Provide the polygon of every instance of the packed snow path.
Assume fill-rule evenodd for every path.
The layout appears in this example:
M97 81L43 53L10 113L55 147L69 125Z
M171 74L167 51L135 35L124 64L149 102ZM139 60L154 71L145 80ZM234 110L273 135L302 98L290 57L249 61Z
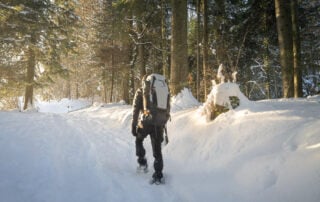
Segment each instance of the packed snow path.
M7 136L1 135L0 149L5 152L0 154L1 163L0 170L0 196L8 202L40 201L61 202L81 201L85 202L92 201L163 201L175 195L170 192L170 185L157 187L149 185L152 169L146 174L136 173L136 160L134 146L134 140L127 127L129 120L113 120L107 117L111 115L103 110L99 112L88 111L66 114L16 113L10 114L9 119L1 120L1 130L11 135ZM125 128L119 127L119 121L125 123ZM19 128L11 128L13 121ZM150 142L145 142L147 149ZM179 201L179 199L171 198L171 200ZM125 113L123 118L129 118Z
M165 202L196 201L243 202L252 201L267 202L271 201L280 202L302 201L315 202L320 201L320 140L319 131L320 119L319 108L319 98L315 100L285 100L258 102L253 102L238 109L219 116L214 122L206 123L198 108L175 111L168 127L170 142L163 150L164 156L164 173L167 178L165 185L148 185L153 171L152 165L153 161L149 137L145 142L150 173L136 173L136 163L134 139L130 132L131 106L116 104L112 105L96 106L66 114L39 113L33 112L0 112L0 201L11 202L23 202L27 201L38 202L133 202L140 201Z

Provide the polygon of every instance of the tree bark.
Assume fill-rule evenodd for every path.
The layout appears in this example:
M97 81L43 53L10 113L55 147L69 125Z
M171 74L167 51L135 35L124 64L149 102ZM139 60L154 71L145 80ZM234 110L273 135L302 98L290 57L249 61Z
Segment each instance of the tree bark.
M297 0L291 0L291 9L292 23L292 27L293 47L293 56L294 76L294 96L295 98L304 96L303 95L302 90L302 71L300 52L300 32L298 24L298 18L297 20L298 14L298 4Z
M103 100L106 104L107 100L107 73L108 75L106 64L104 64L102 75L103 91Z
M275 9L277 21L278 40L280 49L280 62L282 71L283 97L286 98L293 97L293 91L294 93L293 84L293 51L292 28L291 16L290 5L290 1L275 0Z
M109 101L111 104L113 100L113 96L114 80L114 76L115 68L114 64L115 65L114 59L114 55L112 52L111 57L111 79L110 96ZM112 42L113 44L113 41Z
M166 31L167 33L166 24L166 15L165 0L161 0L161 32L162 44L161 42L162 50L162 68L163 74L166 78L170 78L169 66L168 61L167 41L167 36Z
M264 37L263 42L264 51L263 56L263 61L266 73L266 80L265 84L266 94L266 98L269 99L271 98L271 72L270 61L269 48L270 40L268 34L268 16L267 7L266 5L262 8L264 9L263 20L264 25L263 26Z
M227 51L225 45L223 32L225 28L224 27L224 20L226 15L225 2L224 0L215 0L218 8L219 9L219 13L217 16L216 22L214 25L214 35L216 43L216 55L217 63L216 65L218 66L223 63L226 67L228 62L227 60L228 56L227 55Z
M130 77L130 50L129 52L130 48L129 43L127 43L124 48L124 57L126 57L125 61L124 59L123 70L124 68L123 75L124 73L123 82L123 95L122 99L126 102L125 103L129 104L129 93L130 87L129 89Z
M179 93L182 89L188 85L187 81L188 69L187 46L187 1L183 0L172 0L172 27L171 50L171 75L170 86L172 94L175 95Z
M211 79L207 78L208 60L208 17L207 4L207 0L203 0L203 67L204 91L204 100L206 100L208 93L208 81L209 83Z
M26 82L25 96L24 105L23 109L25 110L29 108L29 107L33 107L33 93L34 81L36 60L35 57L35 52L33 49L33 44L30 44L29 50L28 61L27 71Z
M197 65L196 82L196 96L197 100L200 100L200 54L201 56L200 49L200 43L201 25L201 17L200 13L201 5L201 0L197 0Z
M140 36L143 31L143 29L142 22L138 20L136 21L137 25L137 39L138 37L137 43L138 41L137 48L137 62L138 68L140 72L140 78L142 78L146 73L146 69L145 52L145 45L143 44L143 40Z

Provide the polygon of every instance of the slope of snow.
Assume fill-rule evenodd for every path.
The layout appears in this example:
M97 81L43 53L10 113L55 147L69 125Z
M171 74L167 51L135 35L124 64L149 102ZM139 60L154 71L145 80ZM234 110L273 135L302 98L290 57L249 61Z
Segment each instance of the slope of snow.
M183 181L175 181L175 187L179 187L180 183L185 185L180 188L181 195L190 194L187 200L194 201L303 201L319 201L320 197L319 187L320 173L320 138L318 130L320 123L319 102L312 102L304 100L280 100L276 101L253 102L251 108L243 108L221 115L213 122L207 123L193 111L176 116L174 123L169 128L172 134L171 142L166 151L169 158L168 166L172 167L172 171L179 170L179 172L175 172L175 176ZM185 178L185 176L193 176Z
M47 113L4 111L0 111L0 201L12 202L39 201L56 202L155 201L216 201L231 202L235 201L284 202L301 201L316 202L320 201L320 138L319 133L320 117L319 113L320 97L311 97L307 99L286 99L249 102L245 105L221 115L215 121L207 123L191 94L186 91L173 99L172 121L168 123L169 144L163 148L164 164L164 173L167 179L166 185L157 186L147 184L153 172L152 165L153 160L149 137L145 141L150 173L137 175L134 145L134 137L130 134L131 106L120 103L110 104L96 104L88 108L68 113L61 113L61 108L55 113L48 113L49 106L39 108Z

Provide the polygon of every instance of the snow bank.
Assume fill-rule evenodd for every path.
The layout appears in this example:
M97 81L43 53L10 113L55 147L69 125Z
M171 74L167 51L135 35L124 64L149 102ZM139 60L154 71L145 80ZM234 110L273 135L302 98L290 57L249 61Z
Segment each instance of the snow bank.
M190 108L199 106L200 104L194 97L191 92L190 89L185 88L177 95L172 97L171 100L171 111L174 112L185 109L189 109Z
M170 141L166 151L168 169L180 180L172 182L174 187L178 187L180 183L189 188L178 188L180 195L186 195L189 201L257 201L261 202L274 201L281 202L302 201L315 202L320 200L319 184L320 156L320 137L317 129L320 124L319 103L303 99L274 100L259 102L251 102L251 105L226 112L212 122L206 123L201 115L191 111L173 116L173 124L169 125Z

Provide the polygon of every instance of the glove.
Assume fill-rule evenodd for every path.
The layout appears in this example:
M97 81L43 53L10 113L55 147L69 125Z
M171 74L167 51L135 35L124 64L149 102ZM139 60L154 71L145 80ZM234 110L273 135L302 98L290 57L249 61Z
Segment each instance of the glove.
M137 136L137 128L136 124L132 123L131 130L131 132L133 136Z

